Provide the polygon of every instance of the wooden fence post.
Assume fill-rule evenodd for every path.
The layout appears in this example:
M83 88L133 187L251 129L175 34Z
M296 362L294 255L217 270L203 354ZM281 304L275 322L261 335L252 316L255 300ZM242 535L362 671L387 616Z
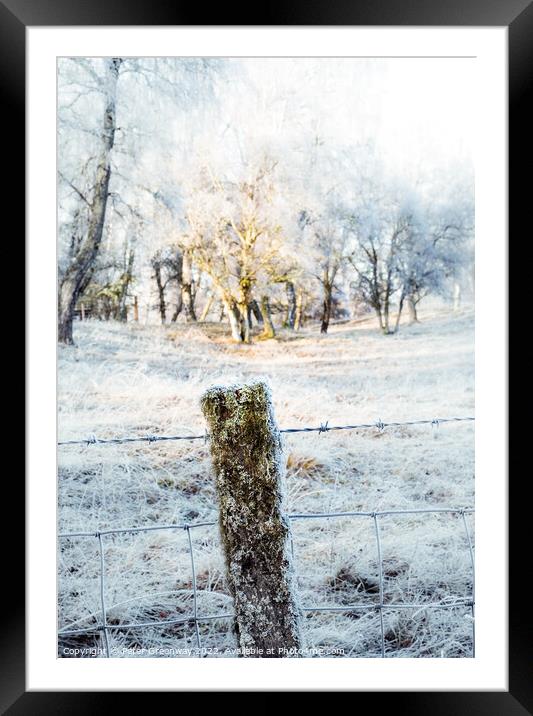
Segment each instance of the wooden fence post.
M235 627L241 656L267 658L300 656L303 647L299 624L299 613L293 587L293 571L289 546L290 532L289 521L283 513L283 498L282 481L284 472L280 433L275 421L269 388L262 381L251 384L227 387L213 387L202 396L201 405L210 432L210 450L216 476L216 489L218 494L220 531L226 562L227 579L235 604Z

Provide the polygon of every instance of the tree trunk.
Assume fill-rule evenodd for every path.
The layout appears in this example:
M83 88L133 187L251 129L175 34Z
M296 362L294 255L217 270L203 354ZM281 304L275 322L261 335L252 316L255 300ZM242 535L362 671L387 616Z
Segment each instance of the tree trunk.
M182 282L183 272L183 255L179 250L174 255L162 261L160 253L158 259L162 267L166 267L168 274L168 279L164 285L165 293L165 301L167 308L172 305L173 309L170 321L175 324L183 308L184 303Z
M296 301L295 324L294 328L298 331L302 327L303 323L304 315L304 310L303 291L299 290L297 294Z
M140 321L139 320L139 314L138 301L138 297L136 296L134 297L133 314L133 320L136 322Z
M62 279L59 290L58 323L58 340L62 343L73 344L72 323L75 306L88 276L93 268L102 240L111 171L110 162L116 127L116 91L121 58L106 59L106 101L101 139L101 150L96 169L93 196L89 208L89 218L86 236L80 243Z
M119 320L123 322L127 322L127 302L129 287L133 278L133 269L135 253L133 249L130 249L124 275L122 277L121 286L121 290L119 298Z
M251 328L248 316L248 308L251 302L251 282L247 277L243 277L240 281L238 307L240 315L242 341L248 344L251 344Z
M420 322L417 315L417 308L416 303L412 297L407 297L406 302L408 314L409 325Z
M326 283L323 288L324 292L323 301L323 305L321 323L321 328L320 330L321 334L326 334L328 330L331 315L332 297L332 288L330 284Z
M453 289L453 312L459 312L461 305L461 287L458 282L454 282Z
M183 307L183 300L181 291L179 291L177 295L177 297L176 306L171 318L171 322L174 323L176 322L179 315L180 314Z
M263 320L263 324L264 328L261 334L261 339L271 339L275 337L275 331L271 316L269 300L267 295L261 297L260 309Z
M398 331L402 312L405 298L405 295L402 293L400 298L397 315L393 332L395 333Z
M248 318L248 313L247 306L241 306L241 329L242 341L247 344L251 344L252 340L251 331L251 327L250 322Z
M235 302L229 299L223 299L223 305L229 320L233 340L240 343L243 343L242 319L241 314Z
M162 324L165 324L166 320L166 309L165 292L165 288L162 281L161 269L161 265L158 261L153 264L154 268L154 274L156 281L158 293L158 302L160 315Z
M226 564L226 579L234 601L235 631L241 656L255 658L276 658L301 655L303 644L300 628L300 614L294 594L294 582L290 548L290 524L283 511L283 464L280 434L276 424L269 389L264 383L258 383L228 388L213 387L202 396L201 404L210 434L210 451L216 477L216 488L219 505L219 527Z
M382 330L385 335L390 335L390 305L388 295L384 301L383 305L382 314Z
M110 320L113 308L110 301L109 297L105 296L104 297L103 301L104 311L104 318L107 322L108 321Z
M296 322L297 306L296 292L293 282L286 282L286 290L288 302L288 306L286 324L289 329L294 330Z
M189 322L196 322L197 318L195 313L194 300L192 286L192 274L191 257L188 251L183 251L182 278L181 291L182 293L183 303L186 319Z
M258 324L263 324L263 317L260 306L259 305L256 299L252 300L250 305L250 309L254 317Z
M374 309L378 320L379 327L382 332L384 332L384 327L382 311L381 306L378 306L374 305Z
M211 292L208 297L201 314L199 320L202 322L206 320L215 298L214 294Z
M65 277L62 281L59 289L58 306L58 342L66 344L73 344L72 328L75 306L79 291L77 289L75 276L69 279Z

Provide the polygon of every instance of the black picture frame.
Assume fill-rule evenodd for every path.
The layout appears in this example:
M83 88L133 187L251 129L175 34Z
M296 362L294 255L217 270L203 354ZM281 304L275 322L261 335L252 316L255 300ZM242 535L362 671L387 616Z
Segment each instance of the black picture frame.
M530 99L533 69L533 3L528 0L385 0L379 2L298 0L273 1L257 8L254 14L239 5L220 4L209 9L209 23L204 23L206 11L200 5L155 0L0 0L0 62L3 117L8 148L14 154L10 160L6 202L20 218L25 213L25 164L21 157L25 141L25 31L28 26L133 25L272 25L507 26L509 42L509 107L510 231L518 232L518 226L525 226L525 212L530 210L530 181L524 182L519 178L520 166L531 166L530 113L525 110ZM24 548L19 534L16 539L8 536L10 547L3 550L5 575L9 575L10 590L3 590L8 604L0 634L1 680L0 709L14 716L48 713L95 713L109 706L108 700L118 695L93 692L25 692ZM496 714L508 716L533 713L533 704L529 666L528 612L524 607L525 592L509 588L509 692L452 692L380 693L392 710L419 714ZM511 561L509 584L518 584L525 565L521 545L528 545L526 530L528 505L518 493L521 486L509 487L509 496L512 513L509 556ZM11 480L3 487L11 493L3 504L24 506L24 486L21 480ZM504 580L507 575L494 575Z

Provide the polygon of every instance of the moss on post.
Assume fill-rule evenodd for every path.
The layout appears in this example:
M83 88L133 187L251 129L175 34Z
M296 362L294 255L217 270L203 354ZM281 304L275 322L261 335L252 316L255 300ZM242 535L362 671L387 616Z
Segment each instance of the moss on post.
M219 502L221 537L226 560L227 578L235 604L235 628L242 656L267 658L299 655L290 651L302 648L298 610L292 588L293 576L289 545L290 524L282 511L282 486L283 466L280 434L275 422L269 389L263 382L248 385L210 388L202 397L201 406L209 427L211 455L216 475L216 486Z

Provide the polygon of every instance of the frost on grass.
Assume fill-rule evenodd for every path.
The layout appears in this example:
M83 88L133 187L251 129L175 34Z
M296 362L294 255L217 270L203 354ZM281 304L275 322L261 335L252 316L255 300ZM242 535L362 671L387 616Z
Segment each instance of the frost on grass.
M271 387L277 422L283 427L362 423L474 414L474 318L471 309L455 314L428 306L420 312L421 324L403 328L397 336L380 336L371 321L332 326L326 340L318 338L315 327L243 348L230 343L216 324L156 326L90 321L77 323L77 347L59 347L59 439L150 434L202 434L206 426L198 402L209 385L249 383L264 375ZM474 423L448 423L435 430L429 426L285 435L287 513L337 512L472 506L474 502ZM59 532L89 531L173 524L217 522L218 510L208 448L201 440L134 444L74 446L59 449ZM106 536L106 609L114 625L109 634L111 648L196 648L194 624L156 625L143 629L120 629L121 624L185 618L193 614L193 582L187 535L183 530ZM421 515L380 518L386 603L452 603L471 595L471 565L464 527L459 515ZM298 597L304 607L377 604L379 572L372 519L365 518L291 520ZM471 656L472 624L469 607L385 612L387 657L453 658ZM230 618L213 618L233 612L217 525L191 529L196 567L198 614L211 620L198 622L202 646L219 650L207 656L231 656L235 641ZM59 628L85 628L101 623L98 543L93 537L60 540L59 571ZM368 609L355 612L306 612L301 624L307 648L341 649L340 657L380 657L380 612ZM61 639L75 646L102 645L101 633ZM470 533L474 537L474 515L466 515ZM148 652L136 651L127 657L149 656Z
M295 599L289 548L289 523L283 513L282 483L284 470L280 434L275 422L270 391L264 382L257 382L246 385L210 388L202 397L201 406L209 427L211 455L216 476L221 538L226 561L227 580L234 599L236 633L241 650L251 650L250 656L275 657L285 655L286 650L302 648L298 610Z

